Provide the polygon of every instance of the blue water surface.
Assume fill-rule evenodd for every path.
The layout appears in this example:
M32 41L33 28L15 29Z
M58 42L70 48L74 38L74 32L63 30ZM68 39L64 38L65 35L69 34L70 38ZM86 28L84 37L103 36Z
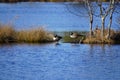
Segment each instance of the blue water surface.
M120 45L99 45L79 44L75 44L61 43L60 45L56 45L53 43L51 44L25 44L1 45L0 48L0 80L120 80Z

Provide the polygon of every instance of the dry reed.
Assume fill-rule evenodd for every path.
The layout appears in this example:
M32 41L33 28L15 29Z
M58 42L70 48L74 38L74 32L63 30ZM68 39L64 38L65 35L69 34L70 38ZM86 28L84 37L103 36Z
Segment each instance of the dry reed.
M48 36L48 32L42 28L37 28L37 29L23 30L22 30L17 33L18 37L17 35L17 40L20 42L48 42L52 40L51 37Z
M33 29L26 30L16 31L12 26L6 25L0 25L0 43L16 42L33 42L31 43L35 42L33 43L40 42L40 43L47 42L51 42L52 40L52 38L47 34L49 34L48 31L43 28L39 27L41 28Z
M15 41L16 33L16 32L12 26L8 25L0 25L0 42L11 42Z
M93 33L92 37L91 37L88 35L84 41L84 43L98 44L102 44L100 43L105 44L111 43L110 44L114 43L118 43L119 42L120 44L120 32L117 32L113 30L110 30L110 36L108 39L108 29L105 29L104 32L104 37L102 41L101 34L101 30L97 31L94 30ZM94 32L95 32L95 33L94 34Z

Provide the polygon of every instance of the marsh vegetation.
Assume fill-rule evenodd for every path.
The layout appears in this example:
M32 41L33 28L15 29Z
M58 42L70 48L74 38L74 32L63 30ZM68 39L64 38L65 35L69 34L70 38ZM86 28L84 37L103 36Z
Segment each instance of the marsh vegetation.
M8 25L0 25L0 43L7 43L16 42L20 42L35 43L40 43L51 42L52 40L52 36L51 38L48 34L50 33L48 31L41 27L35 29L23 30L18 31L13 28L12 26Z

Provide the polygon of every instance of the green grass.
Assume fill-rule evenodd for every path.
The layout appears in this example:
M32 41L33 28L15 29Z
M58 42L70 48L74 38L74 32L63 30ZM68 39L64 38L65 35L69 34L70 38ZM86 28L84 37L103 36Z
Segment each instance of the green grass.
M63 39L64 39L63 42L68 43L79 43L83 42L83 41L85 37L83 36L79 37L75 39L71 38L68 36L64 36ZM82 40L82 41L81 42L81 40Z
M63 42L68 43L80 43L82 40L82 43L85 38L85 35L89 32L81 31L82 32L78 31L72 31L68 32L64 32ZM73 39L74 38L70 38L70 34L71 32L75 32L84 36L78 36L80 37Z

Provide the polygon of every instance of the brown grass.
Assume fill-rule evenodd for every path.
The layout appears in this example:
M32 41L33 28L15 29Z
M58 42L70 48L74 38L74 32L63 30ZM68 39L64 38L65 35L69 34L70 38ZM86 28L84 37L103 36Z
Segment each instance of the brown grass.
M12 27L8 25L0 25L0 43L4 43L17 42L30 42L34 43L38 42L36 43L41 42L39 43L47 42L51 42L52 40L52 38L47 34L49 34L48 31L43 28L39 27L41 28L33 29L25 30L17 31Z
M50 36L49 38L47 31L42 28L37 28L37 29L23 30L18 32L17 34L18 36L17 35L17 40L20 42L48 42L52 40Z
M102 41L101 39L93 38L87 38L82 42L92 44L109 44L107 43L111 44L115 42L114 41L110 39L105 39Z
M0 25L0 42L11 42L15 41L15 40L16 34L15 36L16 32L12 26L6 25Z
M120 43L120 32L117 32L113 30L110 30L111 34L110 32L110 38L107 38L108 33L108 29L105 29L104 32L104 39L102 41L101 35L101 31L97 31L90 39L89 34L83 42L85 43L98 44L102 44L100 43L106 44L110 43L111 44L116 43Z

